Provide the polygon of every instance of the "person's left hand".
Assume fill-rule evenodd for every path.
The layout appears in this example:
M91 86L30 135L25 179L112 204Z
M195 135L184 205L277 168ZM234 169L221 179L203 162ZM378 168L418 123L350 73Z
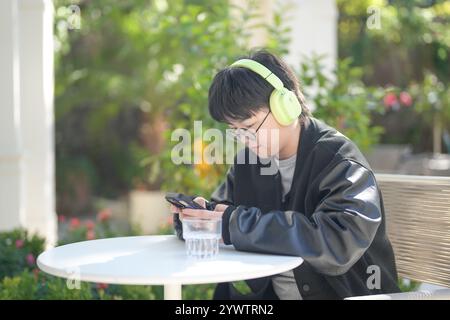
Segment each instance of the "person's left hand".
M194 217L206 219L211 218L217 219L222 217L223 213L228 206L223 204L217 204L214 211L209 210L205 209L181 209L181 217ZM205 199L201 197L196 197L194 201L204 207L206 207L206 199Z

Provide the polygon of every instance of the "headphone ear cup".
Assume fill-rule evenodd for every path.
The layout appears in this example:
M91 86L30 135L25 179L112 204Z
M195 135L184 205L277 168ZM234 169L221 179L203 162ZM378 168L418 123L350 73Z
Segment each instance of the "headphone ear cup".
M273 90L270 97L270 109L278 123L285 126L292 124L300 115L302 110L299 102L295 93L285 88Z

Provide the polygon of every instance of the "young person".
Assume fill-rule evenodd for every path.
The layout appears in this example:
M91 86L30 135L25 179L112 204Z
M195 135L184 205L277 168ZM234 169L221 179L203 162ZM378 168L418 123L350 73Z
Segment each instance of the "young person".
M265 50L259 50L217 73L209 89L209 112L215 120L228 123L238 140L245 141L246 147L241 151L247 160L252 153L257 155L257 163L239 163L235 158L235 164L231 166L224 181L214 192L209 203L202 197L194 199L208 209L202 210L171 208L182 217L222 217L222 236L225 244L232 244L237 250L299 256L305 261L293 270L276 275L247 281L253 294L241 295L230 282L217 284L214 299L341 299L352 296L399 292L394 254L386 233L382 195L370 166L356 145L338 131L312 116L306 105L297 80L291 69L278 57ZM279 137L276 146L268 139L260 139L262 130L276 130ZM277 167L274 174L262 174L262 169L268 165L261 159L274 159ZM179 219L174 226L180 231Z

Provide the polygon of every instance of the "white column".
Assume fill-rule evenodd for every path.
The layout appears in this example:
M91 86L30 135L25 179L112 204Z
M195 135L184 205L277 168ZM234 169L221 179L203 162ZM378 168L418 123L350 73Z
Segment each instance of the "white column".
M54 172L54 118L53 114L54 76L53 58L54 54L53 45L53 5L51 0L19 0L20 44L20 89L21 111L21 131L24 154L26 227L32 232L36 232L45 237L50 245L56 241L56 228Z
M19 88L20 84L19 79L20 74L19 65L19 44L18 13L16 0L1 0L0 5L0 124L0 230L6 230L25 225L25 216L23 196L23 169L20 124L20 99Z
M182 285L180 284L168 284L164 285L164 299L167 300L181 300L182 298Z
M336 67L338 55L337 48L337 34L338 12L335 0L281 0L285 3L293 3L292 7L287 14L286 25L291 28L291 41L289 45L289 54L284 59L298 74L302 62L306 59L310 58L314 55L324 56L321 62L324 68L323 71L326 76L333 81L335 78L333 72ZM308 99L308 106L313 113L316 108L314 101ZM315 95L318 89L316 85L307 89L311 95Z
M285 58L288 63L297 69L299 66L303 55L310 56L313 54L325 55L323 62L327 72L331 71L335 68L337 59L337 26L338 12L335 0L283 0L282 3L292 3L292 7L286 14L289 19L286 20L286 25L292 27L291 36L291 40L289 48L289 55Z
M273 12L280 6L286 10L282 15L284 19L283 26L292 28L290 34L291 41L288 48L289 54L282 58L298 72L303 56L310 57L314 54L323 55L325 56L323 63L325 67L325 72L329 74L336 67L337 53L337 26L338 12L335 0L262 0L256 2L259 18L249 22L249 25L257 23L272 23L273 17ZM264 47L267 42L267 34L263 28L252 29L252 36L249 42L249 47ZM246 2L237 0L230 0L230 4L243 8L248 8ZM232 11L233 15L238 12Z
M248 44L248 48L255 48L264 47L267 42L267 32L265 28L260 28L251 27L253 24L268 23L273 19L273 4L274 0L258 0L253 7L247 1L237 0L230 0L230 4L241 9L244 9L245 12L249 11L253 13L258 15L258 17L254 18L247 22L247 26L240 26L251 28L251 36ZM234 16L238 17L239 10L231 9L231 16L234 17ZM245 52L241 53L245 55Z
M334 0L262 0L255 3L258 5L258 13L262 16L251 23L272 23L274 10L279 6L286 10L281 14L284 19L283 27L290 27L290 42L288 48L289 53L282 58L298 73L299 72L301 63L304 62L304 58L310 58L314 55L319 55L324 57L321 62L324 67L323 71L325 75L334 80L333 71L336 67L338 55L337 48L337 34L338 12L337 6ZM249 47L264 47L267 42L267 33L262 29L253 29ZM237 0L230 0L231 4L245 8L245 2ZM309 100L308 105L311 111L315 111L315 106L313 101ZM309 93L314 95L318 89L317 87L309 87Z

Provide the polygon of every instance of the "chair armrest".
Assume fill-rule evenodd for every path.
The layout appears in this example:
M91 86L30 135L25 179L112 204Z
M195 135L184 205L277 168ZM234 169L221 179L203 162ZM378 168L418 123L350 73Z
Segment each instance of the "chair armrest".
M372 295L348 297L343 300L450 300L450 289L441 289L437 290L431 290L433 291L426 290L410 292L387 294Z

